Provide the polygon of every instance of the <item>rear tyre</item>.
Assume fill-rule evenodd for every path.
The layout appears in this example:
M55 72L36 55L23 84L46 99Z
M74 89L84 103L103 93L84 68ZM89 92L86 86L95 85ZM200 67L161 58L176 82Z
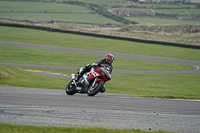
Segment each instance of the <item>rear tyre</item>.
M100 80L101 81L99 81L95 83L94 87L90 86L89 86L87 94L89 96L94 96L95 95L102 90L104 83L104 82Z
M67 86L66 89L66 94L70 95L74 95L76 92L76 87L74 83L73 85L73 80L71 80Z

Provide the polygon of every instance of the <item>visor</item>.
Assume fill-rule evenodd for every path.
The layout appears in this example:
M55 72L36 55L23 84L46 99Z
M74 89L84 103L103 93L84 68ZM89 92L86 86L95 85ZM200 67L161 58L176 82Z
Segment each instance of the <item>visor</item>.
M113 63L113 59L107 59L108 63L111 64Z

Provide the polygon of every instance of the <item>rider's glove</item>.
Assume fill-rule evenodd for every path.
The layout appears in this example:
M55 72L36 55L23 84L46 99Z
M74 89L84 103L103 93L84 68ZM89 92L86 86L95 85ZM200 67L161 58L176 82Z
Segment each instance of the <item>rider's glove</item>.
M101 64L98 66L103 67L104 67L104 64Z

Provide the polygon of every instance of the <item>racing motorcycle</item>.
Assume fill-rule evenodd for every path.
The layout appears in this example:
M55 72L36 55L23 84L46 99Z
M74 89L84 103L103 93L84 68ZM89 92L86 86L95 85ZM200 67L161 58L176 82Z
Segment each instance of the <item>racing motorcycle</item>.
M73 94L78 93L87 94L89 96L93 96L100 92L104 89L104 85L107 81L111 80L110 70L110 66L106 64L101 64L101 66L92 66L90 72L85 73L78 81L77 78L78 74L76 73L77 74L72 73L71 76L72 80L69 83L66 88L66 94L71 95L75 95ZM82 66L78 71L79 74L84 68Z

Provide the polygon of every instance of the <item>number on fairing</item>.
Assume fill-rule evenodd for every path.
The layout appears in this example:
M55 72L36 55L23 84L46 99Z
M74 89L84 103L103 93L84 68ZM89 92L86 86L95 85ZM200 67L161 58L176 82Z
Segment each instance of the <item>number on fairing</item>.
M81 87L76 87L77 90L81 90Z

